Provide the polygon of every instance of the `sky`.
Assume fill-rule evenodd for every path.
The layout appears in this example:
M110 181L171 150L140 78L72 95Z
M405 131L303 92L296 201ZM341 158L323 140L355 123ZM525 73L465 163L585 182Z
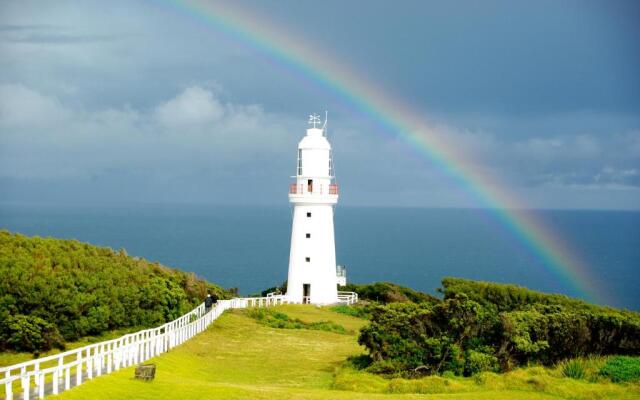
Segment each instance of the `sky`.
M328 135L333 146L336 176L341 188L341 204L353 206L483 207L434 163L414 152L408 144L389 134L340 95L215 27L201 24L163 1L23 1L0 1L0 203L167 203L287 205L287 186L295 170L297 144L304 134L309 113L329 111ZM474 156L480 167L498 178L530 208L607 209L640 209L640 23L640 4L636 1L457 1L253 1L213 2L219 6L246 9L304 43L313 51L339 61L376 84L380 91L411 106L454 144Z

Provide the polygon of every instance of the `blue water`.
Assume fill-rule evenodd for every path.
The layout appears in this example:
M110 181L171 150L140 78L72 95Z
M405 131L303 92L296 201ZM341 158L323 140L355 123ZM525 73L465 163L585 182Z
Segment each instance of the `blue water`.
M102 207L0 205L0 228L31 235L73 238L94 244L126 249L128 253L195 273L226 287L239 287L241 293L249 294L282 282L287 274L291 216L289 207L142 206ZM487 211L462 209L372 208L337 207L335 220L337 260L348 267L348 281L361 283L381 280L392 281L434 294L442 276L452 276L515 283L539 290L582 296L579 291L543 266L542 262L496 222ZM566 239L588 264L600 288L596 295L601 303L638 310L640 305L640 212L588 211L539 211L539 215Z

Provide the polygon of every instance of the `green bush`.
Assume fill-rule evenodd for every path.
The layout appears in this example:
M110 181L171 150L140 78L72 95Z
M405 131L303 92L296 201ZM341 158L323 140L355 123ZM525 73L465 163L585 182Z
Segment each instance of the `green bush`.
M366 347L375 364L392 360L398 361L395 365L403 365L403 370L426 369L428 373L437 374L446 371L452 371L457 374L465 373L466 358L472 356L477 358L468 365L475 365L478 356L474 353L464 352L469 349L486 347L485 340L494 336L494 328L497 322L496 317L488 313L477 303L462 297L457 299L451 299L435 304L398 303L374 308L370 324L362 329L359 338L359 343Z
M8 316L2 325L2 332L0 332L0 337L1 341L11 348L19 351L34 352L41 350L49 350L54 347L64 350L64 341L55 326L39 317L19 315Z
M441 374L445 371L467 376L484 371L507 371L516 367L533 363L552 365L568 359L593 355L625 354L630 355L640 354L640 315L633 312L592 305L557 295L547 295L511 285L504 285L449 278L443 281L445 299L435 303L392 303L372 308L371 322L360 331L359 343L366 347L373 361L372 370L388 371L392 367L400 368L395 372L403 372L410 376L416 370L433 374ZM574 377L581 374L573 371Z
M87 335L97 335L110 330L132 327L146 327L155 326L178 317L202 302L208 292L214 293L220 298L228 297L228 292L197 277L193 274L172 269L138 258L128 256L124 250L115 251L109 248L98 247L72 240L32 237L0 231L0 336L0 350L45 350L66 340L76 340Z
M437 298L428 294L388 282L377 282L370 284L349 284L341 288L341 290L356 292L361 300L368 300L383 303L406 302L410 302L423 303L421 302L433 303L438 302Z
M334 306L330 308L332 311L351 316L364 319L369 319L371 315L371 310L369 306L358 304L354 305L340 305Z
M342 326L331 321L317 321L308 323L296 318L291 318L286 314L275 310L263 308L252 308L247 311L247 314L264 325L274 328L285 329L300 329L319 330L340 333L347 333L348 331Z
M562 368L562 372L563 376L574 379L584 379L586 376L586 371L584 366L578 359L573 359L565 363Z
M466 362L464 371L465 375L469 376L484 372L495 372L499 371L499 363L497 357L490 353L475 350L469 350L465 358ZM489 352L492 350L488 349Z
M258 293L251 294L250 297L265 297L269 294L271 293L280 294L285 294L287 291L287 280L285 280L281 285L268 288Z
M347 330L342 326L331 321L318 321L306 324L307 329L327 331L331 332L342 333L347 333Z
M362 354L360 355L350 356L347 358L347 362L354 368L358 370L360 370L364 369L368 367L372 364L372 360L371 359L368 355Z
M610 379L614 382L619 382L640 381L640 357L619 356L615 356L609 358L601 369L599 374Z
M375 362L371 363L366 369L368 371L376 374L389 375L396 375L400 371L406 371L408 367L406 363L401 360L382 360Z

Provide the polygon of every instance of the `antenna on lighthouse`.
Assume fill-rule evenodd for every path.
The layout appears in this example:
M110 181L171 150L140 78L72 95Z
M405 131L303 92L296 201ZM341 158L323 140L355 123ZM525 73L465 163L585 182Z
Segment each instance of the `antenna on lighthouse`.
M324 136L327 137L327 132L326 128L328 120L328 112L329 111L325 110L325 118L322 129L323 131Z

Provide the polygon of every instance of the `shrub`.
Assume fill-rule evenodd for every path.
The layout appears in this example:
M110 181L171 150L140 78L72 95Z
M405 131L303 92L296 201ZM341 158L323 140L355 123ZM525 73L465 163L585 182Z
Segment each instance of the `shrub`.
M341 290L356 292L361 300L369 300L383 303L408 302L423 303L421 302L434 303L440 300L428 294L388 282L377 282L370 284L349 284L341 288Z
M217 286L208 283L192 274L172 269L138 258L128 256L124 250L115 251L109 248L98 247L76 241L49 238L29 237L0 230L0 334L4 335L0 340L0 350L46 350L64 340L76 340L81 337L100 334L107 331L125 328L157 325L180 316L202 302L208 292L214 293L220 298L225 298L230 294Z
M287 280L285 280L281 285L277 286L271 287L262 291L260 293L256 293L249 296L251 297L265 297L269 294L271 293L280 294L285 294L287 291Z
M9 347L18 351L35 352L42 350L49 350L54 347L64 349L64 341L55 326L39 317L20 315L14 316L9 316L4 322L2 331L0 337Z
M369 307L364 305L338 305L330 308L332 311L351 316L364 319L369 319L371 315L371 311Z
M375 365L379 364L381 370L388 370L391 365L400 368L397 372L412 373L415 369L432 374L440 374L446 371L468 376L483 371L507 371L519 366L534 363L552 365L566 359L596 355L618 354L635 355L640 354L640 314L632 312L597 306L557 295L547 295L511 285L504 285L455 279L443 280L445 299L435 303L392 303L372 308L371 323L360 331L359 343L366 347ZM577 366L567 366L567 373L582 380L586 375L585 365ZM593 368L589 365L590 378L594 375Z
M499 363L497 357L490 353L473 350L469 350L465 358L466 362L464 372L465 370L465 375L469 376L477 374L483 372L495 372L499 371ZM491 349L487 350L491 352Z
M574 379L584 379L586 375L586 371L584 366L578 359L573 359L565 363L562 368L562 372L563 376Z
M366 368L370 366L372 362L371 358L367 355L361 354L362 355L353 356L349 356L347 359L347 363L357 370L361 370Z
M640 380L640 357L618 356L610 357L600 371L600 375L608 378L615 382L621 382L636 381Z
M345 333L348 331L344 327L331 321L318 321L306 324L307 329L327 331L332 332L341 333Z
M426 304L400 303L374 308L370 324L362 329L359 338L359 343L367 347L374 362L393 360L397 361L396 365L402 365L405 371L420 369L432 373L451 371L457 374L465 373L466 358L472 353L465 354L465 350L489 345L483 341L494 336L495 317L487 313L479 304L462 297L454 299L449 299L434 305ZM477 358L470 365L477 361L478 355L473 355Z
M366 370L373 373L387 375L396 375L399 371L403 371L407 369L406 363L404 363L400 360L381 360L372 363Z

